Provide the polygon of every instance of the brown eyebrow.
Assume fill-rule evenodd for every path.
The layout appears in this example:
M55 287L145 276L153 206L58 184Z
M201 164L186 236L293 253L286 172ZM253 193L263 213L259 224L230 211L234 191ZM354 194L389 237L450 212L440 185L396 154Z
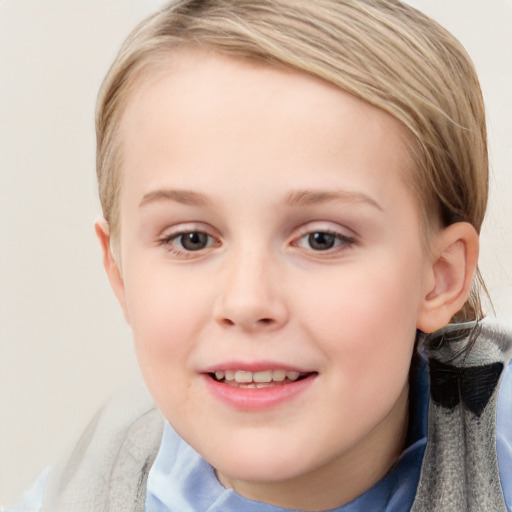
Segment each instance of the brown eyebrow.
M310 206L332 201L359 202L368 204L382 211L382 207L373 199L367 195L362 193L342 190L331 191L297 190L291 192L287 195L286 202L291 206ZM210 203L209 199L204 195L195 191L176 189L158 189L145 194L138 207L142 207L152 203L164 201L173 201L182 204L194 206L205 206Z
M363 193L341 190L333 191L296 190L288 194L286 202L292 206L309 206L332 201L337 201L365 203L382 211L382 207L373 199L369 196Z
M150 192L144 195L138 207L142 207L152 203L164 201L172 201L186 205L197 206L204 206L209 204L209 200L204 195L194 191L174 189L159 189Z

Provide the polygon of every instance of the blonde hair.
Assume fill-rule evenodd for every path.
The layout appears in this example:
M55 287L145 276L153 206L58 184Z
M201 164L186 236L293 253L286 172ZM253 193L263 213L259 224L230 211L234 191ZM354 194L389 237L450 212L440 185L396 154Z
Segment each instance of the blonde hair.
M96 119L97 141L97 172L101 204L114 240L119 230L118 200L121 183L122 156L117 135L119 125L129 94L148 69L157 68L165 56L180 47L198 46L230 55L254 59L274 65L283 65L325 80L385 111L403 123L412 135L411 150L416 166L409 183L419 199L425 226L432 225L433 219L445 226L460 221L467 221L480 231L486 208L488 189L488 163L484 106L478 80L471 60L462 46L449 32L420 12L396 0L222 0L176 0L139 24L126 40L105 79L98 98ZM480 289L485 288L478 269L470 296L453 322L481 318Z

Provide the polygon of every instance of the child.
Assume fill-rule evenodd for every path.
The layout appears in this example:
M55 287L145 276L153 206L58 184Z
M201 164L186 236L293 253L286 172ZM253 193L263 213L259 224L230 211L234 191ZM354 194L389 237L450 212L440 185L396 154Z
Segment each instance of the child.
M178 0L142 23L126 41L104 82L98 102L97 120L99 189L105 220L96 225L107 274L133 333L137 357L152 399L132 395L105 408L93 421L72 454L52 469L44 485L43 511L277 511L281 510L394 511L504 511L512 507L510 435L510 376L505 372L512 340L504 329L482 318L477 239L486 208L488 175L484 107L472 63L458 42L434 22L397 0L201 0ZM498 382L504 377L498 402Z

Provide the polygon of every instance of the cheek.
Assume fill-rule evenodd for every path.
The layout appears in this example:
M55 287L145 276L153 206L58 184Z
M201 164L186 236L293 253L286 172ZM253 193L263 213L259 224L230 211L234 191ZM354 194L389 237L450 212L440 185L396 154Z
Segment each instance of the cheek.
M192 384L195 375L191 356L201 338L201 304L197 297L197 293L176 290L158 283L150 283L146 282L142 293L132 300L131 306L132 314L132 329L136 355L142 376L155 402L168 420L176 423L179 419L198 415L193 406L200 401Z
M145 272L131 273L132 279L126 283L127 306L137 355L141 369L146 378L152 381L176 379L180 378L176 373L189 370L187 355L193 351L201 336L202 319L208 315L210 310L206 290L198 291L197 286L190 282L183 282L182 278L165 274L165 269L159 269L159 273L149 269Z
M292 294L293 299L300 302L301 315L308 317L307 323L312 325L311 332L334 340L345 333L349 333L359 347L362 340L368 341L368 334L372 332L376 334L383 330L400 331L402 324L409 329L415 326L421 298L421 274L420 265L400 265L398 261L388 265L383 258L376 258L380 265L362 265L354 264L324 275L316 275L309 279L309 286L300 285Z
M391 265L380 257L380 265L365 266L359 269L354 266L325 280L325 285L312 287L308 302L302 303L302 324L309 332L310 337L315 340L330 362L340 368L335 374L345 381L344 387L356 382L362 394L380 391L379 387L388 383L397 389L404 384L408 371L415 339L420 285L418 268L404 267L396 263ZM299 297L298 290L294 296Z

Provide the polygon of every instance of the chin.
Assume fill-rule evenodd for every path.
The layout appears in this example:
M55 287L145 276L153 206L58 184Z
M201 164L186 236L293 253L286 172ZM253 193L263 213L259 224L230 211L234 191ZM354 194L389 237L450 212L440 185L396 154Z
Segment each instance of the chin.
M274 446L270 446L262 449L261 445L251 450L230 448L229 454L218 454L211 457L205 456L206 460L221 474L232 480L256 483L268 483L289 480L308 472L308 462L298 455L303 450L297 449L285 451Z
M261 461L257 463L245 461L247 468L239 467L245 462L240 459L236 465L228 464L222 464L218 467L213 464L213 467L220 473L229 479L235 481L239 481L258 484L269 483L275 483L293 479L301 475L302 473L296 464L293 466L287 465L283 466L273 464L269 465L267 461Z

